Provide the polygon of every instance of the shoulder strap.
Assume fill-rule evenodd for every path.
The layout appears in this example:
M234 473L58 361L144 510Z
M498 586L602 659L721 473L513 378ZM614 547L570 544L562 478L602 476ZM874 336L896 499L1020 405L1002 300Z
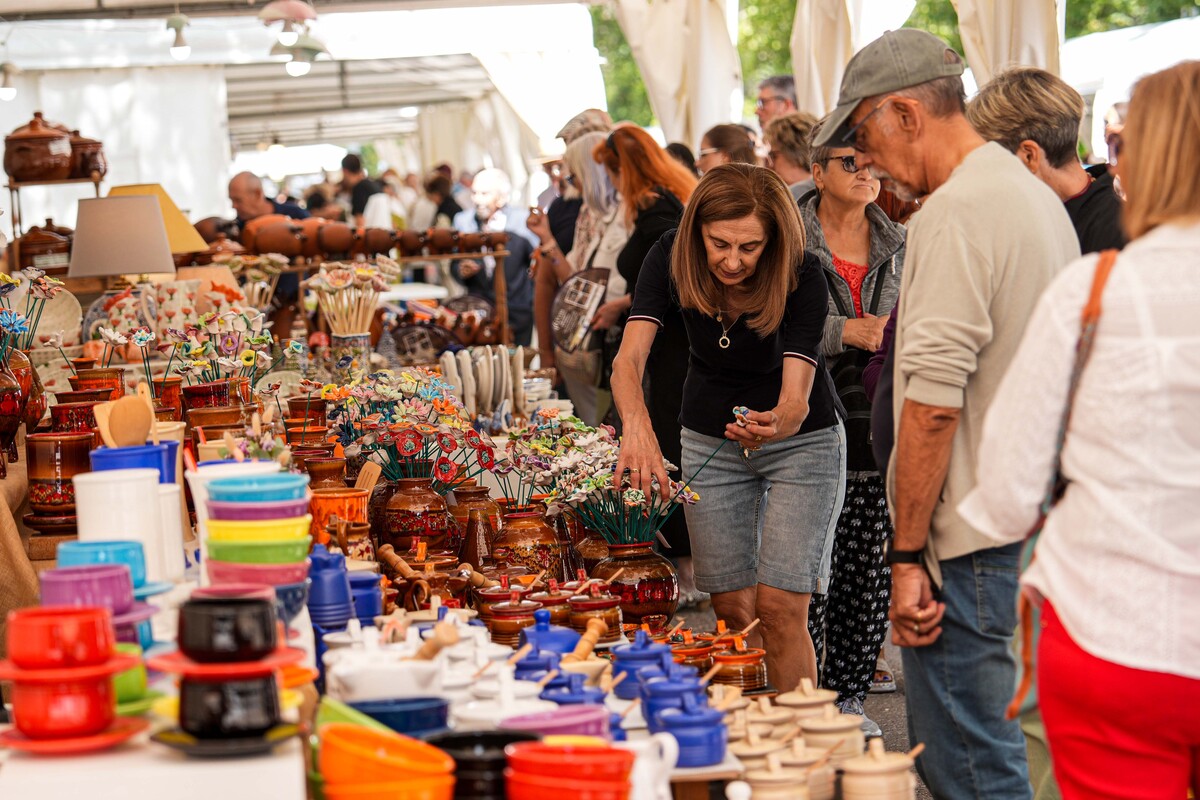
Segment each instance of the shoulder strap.
M875 272L875 284L873 290L871 302L867 310L872 316L878 316L878 309L883 286L885 280L884 271L882 264ZM890 260L894 265L895 256L893 255Z
M830 295L834 302L841 316L851 319L856 318L856 313L851 309L847 308L838 291L838 287L832 276L828 270L822 267L822 272L826 280Z

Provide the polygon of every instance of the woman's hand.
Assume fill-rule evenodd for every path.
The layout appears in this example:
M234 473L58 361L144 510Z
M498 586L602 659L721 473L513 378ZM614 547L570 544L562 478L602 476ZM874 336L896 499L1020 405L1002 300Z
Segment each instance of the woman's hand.
M550 226L547 216L543 213L539 213L535 214L531 213L526 220L526 227L535 235L539 238L540 242L544 245L549 243L553 240Z
M795 435L807 414L807 408L797 409L782 405L773 410L762 412L750 411L744 415L747 423L744 427L733 422L726 426L726 438L734 441L746 449L755 450L764 444L783 440Z
M625 298L620 298L601 304L592 320L592 330L605 330L612 327L619 321L622 314L627 308Z
M670 499L669 479L664 467L662 455L652 428L649 424L626 427L621 440L620 452L613 479L614 488L622 488L626 479L625 474L628 469L627 480L630 488L643 490L649 497L652 487L652 479L657 479L660 497L665 501Z

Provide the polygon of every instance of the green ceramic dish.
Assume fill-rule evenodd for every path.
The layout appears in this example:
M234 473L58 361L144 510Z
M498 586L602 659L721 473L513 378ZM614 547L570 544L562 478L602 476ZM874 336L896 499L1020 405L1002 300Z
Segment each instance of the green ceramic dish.
M116 712L118 716L140 716L150 711L155 702L165 695L161 692L156 690L148 690L144 696L136 700L133 700L126 703L119 703L116 707Z
M308 555L311 540L307 536L299 539L274 541L218 541L210 538L207 545L209 558L215 561L250 564L278 564L303 562Z

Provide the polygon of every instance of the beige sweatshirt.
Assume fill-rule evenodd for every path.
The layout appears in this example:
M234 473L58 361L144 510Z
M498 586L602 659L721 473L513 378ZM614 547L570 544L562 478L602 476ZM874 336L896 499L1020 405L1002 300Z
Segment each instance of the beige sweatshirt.
M975 465L985 412L1017 348L1039 296L1058 271L1081 254L1076 235L1061 200L999 144L989 143L971 152L910 221L896 332L894 412L899 443L900 412L905 399L940 407L961 408L959 425L953 439L948 474L934 513L926 560L941 583L935 562L954 558L996 545L960 518L956 506L975 485ZM895 498L895 457L889 469L889 499Z

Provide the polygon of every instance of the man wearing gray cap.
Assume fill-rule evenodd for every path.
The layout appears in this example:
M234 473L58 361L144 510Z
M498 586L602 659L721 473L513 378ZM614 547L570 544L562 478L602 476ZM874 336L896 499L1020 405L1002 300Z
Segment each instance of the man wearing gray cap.
M984 415L1014 353L1040 294L1061 268L1079 255L1078 243L1062 202L1007 150L980 137L965 118L961 57L934 35L912 29L886 33L852 58L843 77L838 106L827 120L817 143L855 147L858 167L867 167L904 200L927 198L909 224L895 338L894 409L898 437L887 477L895 531L886 556L892 571L891 619L895 644L902 645L910 739L928 745L917 767L935 797L950 800L1031 798L1023 735L1004 712L1016 682L1012 653L1020 544L997 548L958 514L957 505L976 482L975 462Z

